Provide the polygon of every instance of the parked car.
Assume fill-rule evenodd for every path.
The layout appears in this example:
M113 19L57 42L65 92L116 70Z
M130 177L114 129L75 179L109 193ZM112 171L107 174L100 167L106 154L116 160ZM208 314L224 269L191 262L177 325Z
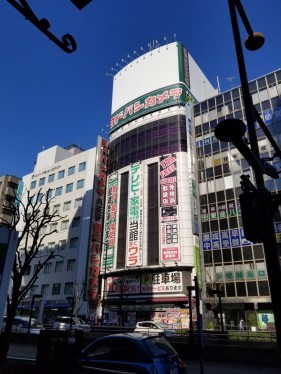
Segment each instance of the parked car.
M14 319L11 332L14 333L27 333L28 331L29 321L30 317L26 317L16 316ZM40 331L44 328L41 322L34 318L31 318L30 324L30 328L29 333L32 334L40 334ZM3 319L2 331L4 330L6 322L7 317L5 315Z
M155 335L160 335L168 337L171 336L175 336L175 331L171 330L168 324L160 322L148 321L141 321L143 322L138 322L135 327L134 332L139 333L143 333Z
M120 372L146 374L166 373L173 374L186 374L186 368L184 364L179 358L177 353L167 340L163 337L147 335L135 333L124 333L104 336L94 341L82 351L79 363L80 370L91 370L97 373L101 372L106 373Z
M74 317L72 319L72 324L71 321L71 317L67 316L57 316L53 325L53 329L60 330L66 330L71 328L77 330L82 330L86 333L88 333L92 330L91 329L90 325L86 324L82 319Z

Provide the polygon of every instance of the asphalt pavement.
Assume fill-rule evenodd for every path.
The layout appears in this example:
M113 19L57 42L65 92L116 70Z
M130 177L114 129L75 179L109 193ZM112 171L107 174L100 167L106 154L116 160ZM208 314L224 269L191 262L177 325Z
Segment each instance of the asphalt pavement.
M279 368L269 366L271 365L266 366L243 364L239 363L239 364L220 361L219 362L209 361L202 361L202 364L200 366L200 361L194 360L182 360L184 361L188 371L188 374L242 374L246 373L261 374L281 374L281 364ZM8 353L8 357L16 360L23 359L33 360L35 363L37 350L37 345L32 344L28 344L12 343Z

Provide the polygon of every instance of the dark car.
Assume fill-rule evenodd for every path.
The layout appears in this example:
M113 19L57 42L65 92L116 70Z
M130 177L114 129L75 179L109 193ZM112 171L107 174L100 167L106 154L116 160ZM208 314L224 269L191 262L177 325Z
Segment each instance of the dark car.
M97 373L110 373L114 372L123 373L152 374L162 373L173 374L186 374L186 369L183 363L179 358L176 351L166 339L160 336L154 336L135 333L128 333L124 334L118 334L105 336L94 341L82 351L79 365L82 370L91 370Z

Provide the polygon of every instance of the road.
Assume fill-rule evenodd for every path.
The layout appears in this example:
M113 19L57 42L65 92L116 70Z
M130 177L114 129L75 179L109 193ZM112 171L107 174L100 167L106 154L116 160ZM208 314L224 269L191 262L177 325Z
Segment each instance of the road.
M217 362L205 361L203 364L204 373L206 374L242 374L246 373L257 374L280 374L281 368L276 368L261 366L246 365L221 362ZM11 343L10 348L8 353L8 357L13 358L22 358L34 360L36 359L37 345L29 344ZM199 361L191 360L184 360L185 363L188 370L188 374L204 374L202 373L200 373L200 365Z

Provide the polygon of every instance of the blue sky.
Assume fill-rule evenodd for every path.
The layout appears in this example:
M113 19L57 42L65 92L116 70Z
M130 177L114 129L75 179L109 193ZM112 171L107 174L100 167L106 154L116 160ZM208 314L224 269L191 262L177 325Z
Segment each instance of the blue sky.
M239 85L239 76L235 53L227 0L94 0L80 12L69 0L29 0L28 2L37 16L47 18L51 24L50 31L60 38L68 32L76 39L77 49L72 55L62 51L8 3L6 0L0 2L0 51L0 96L1 144L0 175L11 174L20 177L31 172L38 152L57 144L64 147L74 143L85 149L95 147L97 135L103 135L102 129L109 124L111 111L112 77L105 75L119 64L136 50L141 54L141 47L148 50L147 44L156 39L161 45L165 44L164 37L171 43L176 39L184 44L212 84L216 87L218 75L222 92L231 87L228 78L233 77L232 82L233 87ZM280 0L241 0L254 31L262 31L267 39L263 48L256 52L244 52L249 80L278 69L281 65L280 31L281 5ZM240 27L243 41L246 35L244 27Z

